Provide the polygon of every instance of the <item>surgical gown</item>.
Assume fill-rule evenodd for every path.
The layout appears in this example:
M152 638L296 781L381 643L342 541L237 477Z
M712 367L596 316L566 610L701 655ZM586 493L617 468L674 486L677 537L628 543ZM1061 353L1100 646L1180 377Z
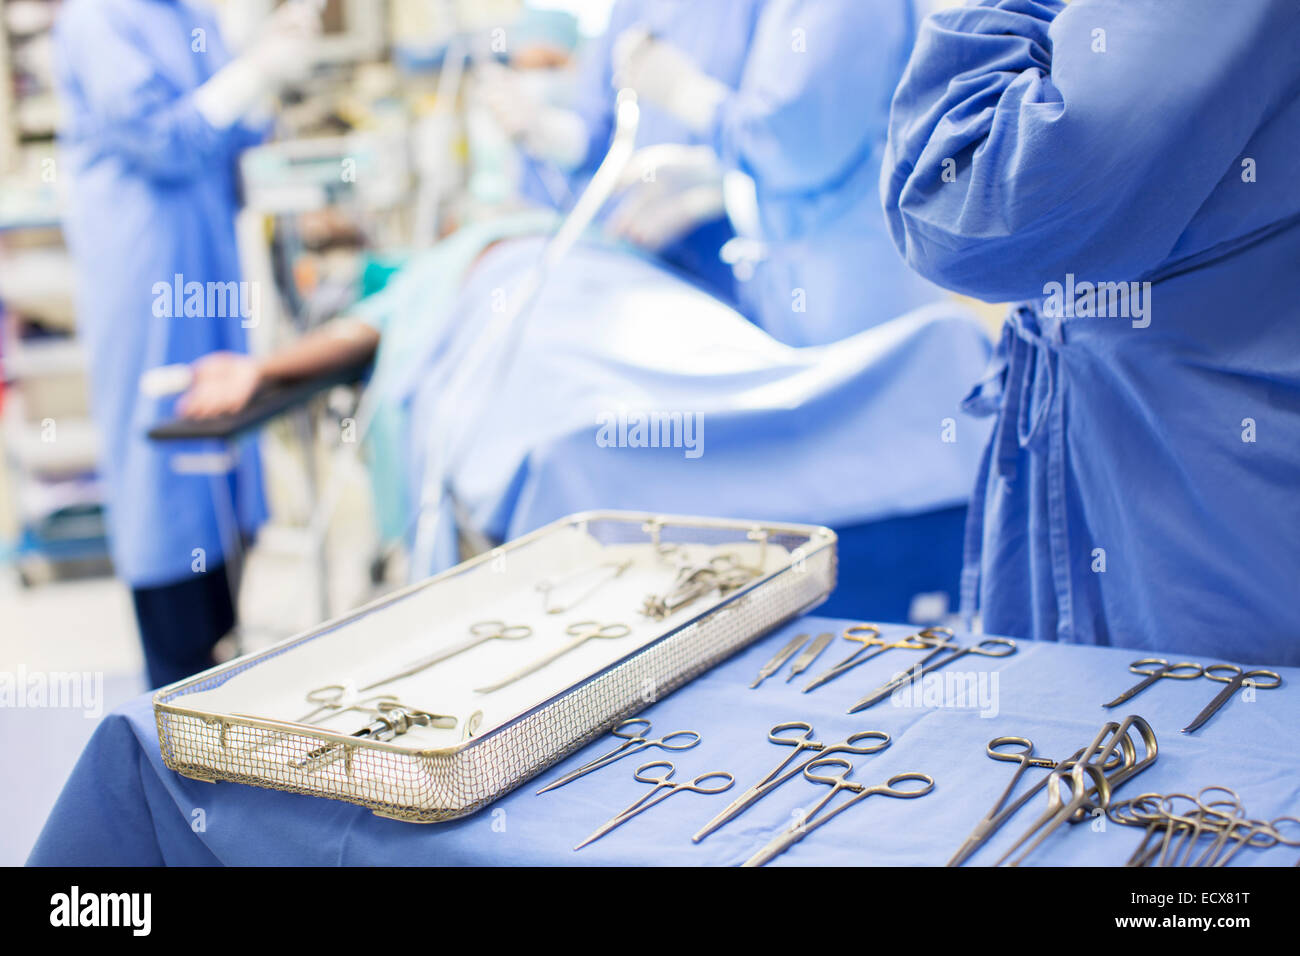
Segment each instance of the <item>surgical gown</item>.
M572 106L584 122L588 133L587 157L572 176L574 190L583 186L609 149L614 125L613 50L618 37L626 30L641 26L684 53L701 71L733 90L739 85L760 12L769 0L734 0L704 4L675 0L620 0L613 6L608 27L584 52ZM734 304L738 290L730 267L721 261L720 248L736 234L724 217L704 224L660 250L659 256L689 279L721 299ZM697 133L673 115L651 102L642 102L636 142L638 147L662 144L709 145L709 138Z
M239 126L217 131L195 110L192 93L229 59L210 13L173 0L72 0L63 7L55 34L57 74L63 112L61 167L68 185L64 230L77 266L77 315L89 359L94 417L101 433L102 469L107 488L111 550L117 571L132 587L153 587L182 580L193 571L218 567L237 523L246 534L265 517L255 447L243 446L234 469L217 475L185 474L176 454L215 449L150 443L147 428L170 416L174 399L147 399L139 393L140 374L151 367L190 362L213 350L242 350L254 289L240 287L233 221L236 206L234 164L238 151L256 140L256 132ZM199 282L202 304L186 295Z
M949 288L990 300L1026 300L1006 323L992 373L968 400L972 410L997 416L971 512L964 591L966 610L981 610L985 631L1029 637L1164 650L1244 662L1300 663L1300 494L1300 281L1300 9L1290 0L1074 0L980 0L928 20L894 101L882 189L893 235L913 267ZM1131 283L1129 295L1101 295L1088 283Z
M765 253L751 278L736 285L740 309L781 342L799 347L834 342L942 297L940 291L906 267L890 239L877 193L890 101L916 30L912 0L822 0L818 3L772 0L701 4L670 0L624 0L614 8L609 30L587 62L578 107L591 132L589 163L596 162L608 146L613 125L609 47L623 30L639 24L685 52L699 68L734 91L721 104L712 133L702 137L651 104L645 104L638 145L666 142L710 145L727 168L743 171L754 181L759 219L759 240ZM699 251L699 257L717 256L718 243Z

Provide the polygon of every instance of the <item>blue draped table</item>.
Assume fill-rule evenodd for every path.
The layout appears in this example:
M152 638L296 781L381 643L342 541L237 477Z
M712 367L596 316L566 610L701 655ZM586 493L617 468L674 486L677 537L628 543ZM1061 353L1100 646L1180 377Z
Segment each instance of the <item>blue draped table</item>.
M915 800L869 797L774 861L774 865L942 865L1006 786L1016 765L990 760L984 747L996 735L1030 737L1040 754L1057 760L1090 743L1104 721L1137 712L1151 722L1161 746L1157 763L1118 790L1117 800L1147 791L1192 793L1210 784L1232 787L1255 819L1300 813L1300 668L1280 669L1285 682L1276 690L1257 690L1253 702L1237 695L1194 736L1179 732L1224 685L1207 680L1163 680L1113 713L1099 706L1138 680L1127 668L1140 654L1131 650L1020 642L1018 652L1001 660L969 656L954 666L987 692L982 705L957 707L925 700L887 700L855 716L844 713L849 704L922 656L918 651L894 650L808 695L799 691L806 682L856 647L837 639L803 678L785 684L787 668L754 691L747 688L762 664L796 632L842 631L850 622L808 616L769 636L641 713L653 722L653 736L693 729L704 737L698 748L673 754L647 750L539 797L536 788L612 747L605 737L484 810L456 822L424 826L384 819L351 804L223 782L212 785L182 777L163 767L149 696L142 696L104 718L66 785L28 862L39 865L354 864L492 865L616 864L734 865L744 861L826 792L825 787L794 778L698 845L689 837L744 788L757 781L790 752L765 740L771 726L806 719L820 741L835 742L858 730L885 730L893 745L877 755L857 758L853 779L873 785L903 771L923 771L937 780L933 793ZM680 780L711 770L731 771L738 785L721 797L680 792L577 853L571 847L648 789L632 778L636 766L662 756L675 762ZM1138 829L1094 821L1061 829L1028 859L1035 865L1119 865L1142 839ZM991 864L1046 806L1042 794L1007 824L967 865ZM1279 846L1238 852L1231 865L1292 865L1300 848ZM1020 786L1028 787L1046 771L1030 769Z

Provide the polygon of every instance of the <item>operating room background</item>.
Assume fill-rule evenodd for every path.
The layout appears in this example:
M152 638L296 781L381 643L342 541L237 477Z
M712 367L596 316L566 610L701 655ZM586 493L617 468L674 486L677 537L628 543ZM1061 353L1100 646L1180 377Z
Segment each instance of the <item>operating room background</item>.
M76 423L88 414L84 356L79 356L66 262L58 225L58 182L44 174L52 157L56 107L50 87L49 31L57 1L5 0L0 3L0 72L6 80L0 98L0 306L5 312L4 380L3 466L0 475L0 671L36 673L90 672L103 680L95 711L103 714L144 690L143 664L128 588L111 574L94 520L95 481L83 475L59 487L32 488L40 455L52 445L93 461L94 435ZM381 568L374 567L375 516L365 470L356 458L317 454L318 483L336 483L337 505L331 517L322 565L305 559L300 530L311 518L299 431L282 422L263 434L264 472L274 518L247 555L239 598L242 650L255 650L319 622L325 592L329 613L338 614L404 583L405 569L399 551ZM34 768L23 787L0 786L0 865L21 863L73 763L97 721L74 710L7 708L0 717L0 751L7 765ZM602 32L614 0L536 0L529 6L572 12L582 37ZM335 1L330 5L340 59L348 42L364 47L374 39L358 18L358 6ZM317 428L336 428L351 406L346 388L321 400ZM418 31L429 26L415 3L393 2L390 28ZM1002 315L1001 307L969 302L994 330ZM360 86L381 85L390 77L378 70L349 77ZM42 442L42 424L54 419L63 430L58 442ZM15 345L15 328L21 323L33 349ZM418 43L403 51L399 42L394 56L419 59ZM63 525L44 521L58 511ZM949 4L932 0L923 9Z

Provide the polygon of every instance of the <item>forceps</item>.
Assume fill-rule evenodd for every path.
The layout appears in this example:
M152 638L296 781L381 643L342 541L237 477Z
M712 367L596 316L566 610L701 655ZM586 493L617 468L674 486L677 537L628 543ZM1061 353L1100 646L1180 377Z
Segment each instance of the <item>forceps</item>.
M484 621L471 625L469 638L410 663L395 673L356 689L356 692L365 692L412 675L492 640L519 640L532 636L532 628L526 625L507 625L501 621ZM350 684L330 684L310 690L306 695L307 701L321 705L300 720L305 721L324 710L331 708L349 709L342 703L352 690Z
M493 684L475 689L475 693L487 693L495 691L542 669L592 639L618 639L629 635L632 631L628 626L618 623L602 625L594 621L584 621L570 625L565 632L574 638L555 650Z
M606 584L622 575L634 562L628 560L607 562L588 569L576 571L558 580L546 579L536 585L535 590L542 595L544 611L548 614L556 614L565 613L584 601ZM552 605L552 596L555 590L599 571L603 571L607 573L599 576L594 584L564 605Z
M852 762L842 757L817 757L805 766L802 774L811 782L828 785L831 790L814 805L810 812L792 824L741 866L756 867L766 864L806 837L810 833L863 799L875 795L907 799L924 796L934 789L934 780L927 773L907 772L895 775L882 785L869 786L847 779L853 770ZM851 791L854 795L823 816L817 816L841 790ZM920 789L908 790L900 789L900 784L912 780L922 782ZM814 771L831 766L842 768L839 773L819 773Z
M403 705L380 709L373 721L350 735L355 738L360 738L387 741L406 733L416 726L423 726L447 729L456 727L458 721L454 716L433 714ZM345 744L327 744L310 751L305 757L293 764L299 768L314 771L320 769L340 756L337 751Z
M507 625L502 621L494 620L475 623L469 628L470 636L464 640L411 663L398 672L378 681L361 688L361 691L369 690L381 685L407 677L419 672L490 641L497 640L521 640L534 634L532 628L527 625Z
M1034 755L1034 744L1025 737L1003 736L992 739L985 749L990 758L1001 761L1016 762L1020 765L1006 788L985 817L980 820L960 848L946 864L949 868L959 866L971 856L1018 811L1048 785L1048 778L1044 777L1010 806L1003 808L1027 768L1033 767L1064 771L1069 770L1085 752L1082 748L1065 760L1058 762ZM1121 742L1120 751L1112 754L1103 769L1109 772L1134 760L1136 751L1127 734ZM1019 752L1011 752L1001 748L1017 745Z
M1143 839L1125 865L1130 867L1165 866L1221 867L1227 865L1243 847L1268 848L1280 843L1290 846L1300 845L1300 840L1287 839L1278 828L1284 821L1300 825L1300 819L1290 816L1278 817L1271 821L1248 819L1239 797L1232 789L1221 786L1202 787L1195 797L1181 793L1170 794L1146 793L1113 807L1108 813L1111 819L1125 825L1146 827ZM1213 838L1208 848L1193 860L1193 854L1200 839L1207 834ZM1184 814L1173 810L1175 799L1187 801L1194 806ZM1217 791L1226 796L1208 801L1207 795ZM1162 831L1164 836L1151 845L1151 839ZM1235 845L1223 852L1229 841L1235 841Z
M1147 792L1108 810L1108 817L1119 824L1145 827L1144 838L1125 863L1125 867L1166 866L1178 856L1179 849L1170 858L1171 840L1175 833L1180 834L1178 848L1185 846L1183 865L1187 864L1192 851L1203 832L1213 833L1215 828L1221 826L1221 833L1195 864L1204 865L1205 860L1217 854L1224 840L1233 829L1250 824L1239 819L1242 810L1239 805L1222 799L1207 805L1198 797L1180 793L1165 795ZM1175 813L1172 808L1174 799L1182 799L1194 804L1195 808L1186 815ZM1237 812L1230 814L1213 808L1225 805L1231 806ZM1148 847L1150 840L1164 829L1164 836ZM1227 821L1224 825L1213 823L1215 817Z
M327 686L309 691L306 696L307 702L319 705L293 722L298 723L315 723L314 718L326 711L334 711L330 716L356 710L374 714L387 707L400 705L399 699L390 695L379 695L359 700L349 704L343 702L349 695L350 688L344 685L325 685Z
M1008 785L989 811L979 822L958 850L947 863L948 868L958 866L973 854L1006 818L999 813L1015 789L1025 771L1030 767L1056 768L1056 762L1048 758L1034 756L1034 744L1025 737L1003 736L992 739L986 747L987 754L994 760L1015 762L1019 764ZM999 748L1013 745L1019 747L1019 752L1008 752Z
M912 669L884 685L852 706L847 713L852 714L871 706L887 698L896 690L922 678L927 674L944 667L969 654L990 657L1000 657L1012 655L1017 650L1015 641L1004 638L985 638L977 643L959 648L949 655L931 663L926 663L944 650L958 646L947 640L937 645L934 652Z
M576 846L574 850L578 850L600 838L638 814L660 803L681 790L704 794L719 794L731 788L735 781L732 774L721 771L712 771L701 774L687 782L671 782L676 767L669 761L657 761L641 765L633 776L638 782L652 784L652 788L648 793L616 815ZM647 772L656 767L666 768L664 772L654 775ZM708 780L719 780L721 785L705 786Z
M1233 836L1239 842L1226 855L1210 864L1216 867L1225 866L1244 846L1248 845L1258 848L1268 848L1280 843L1290 847L1300 846L1300 840L1286 838L1278 831L1278 824L1284 822L1300 824L1300 818L1293 816L1282 816L1269 821L1249 821L1250 832L1245 838ZM1255 836L1265 836L1265 842L1255 842Z
M1063 765L1052 771L1047 778L1049 808L994 865L1001 865L1020 847L1038 834L1011 866L1018 866L1051 834L1064 822L1084 819L1090 808L1108 809L1111 794L1130 778L1154 763L1158 756L1158 744L1151 726L1140 716L1130 715L1121 723L1109 722L1103 726L1093 741L1067 771ZM1137 729L1145 750L1141 759L1136 758L1136 749L1129 737L1132 728ZM1118 746L1125 759L1119 768L1107 775L1106 769ZM1061 796L1061 787L1068 773L1071 797L1068 802ZM1084 776L1092 777L1092 787L1088 786Z
M651 731L651 722L644 718L632 718L623 721L611 732L613 736L621 738L624 742L612 750L536 791L539 794L561 787L587 774L628 756L652 747L670 751L690 750L701 742L701 736L695 731L677 731L652 740L644 735ZM676 737L681 742L673 742Z
M1228 685L1180 732L1192 733L1204 724L1244 685L1249 681L1250 686L1260 689L1271 689L1279 687L1282 682L1281 675L1276 672L1264 669L1245 671L1235 664L1215 664L1204 667L1204 676L1214 681L1222 682ZM1271 683L1261 683L1260 678L1271 679ZM1223 672L1223 676L1219 676L1219 672Z
M852 654L816 678L802 690L805 694L837 678L885 652L892 649L909 649L914 650L935 649L935 643L953 635L948 628L928 628L897 640L881 640L881 629L873 625L856 625L846 629L843 633L844 638L860 645ZM867 652L867 647L875 647L873 651Z
M1165 659L1142 659L1129 664L1129 670L1136 674L1145 675L1145 679L1136 684L1111 701L1102 705L1106 708L1112 708L1120 705L1136 696L1163 678L1182 680L1195 679L1203 675L1205 669L1200 665L1190 662L1171 664Z
M890 745L890 735L880 731L866 731L853 734L842 741L829 745L812 739L813 731L812 725L802 720L775 725L769 732L768 739L772 743L793 748L790 754L756 784L745 791L691 838L697 843L744 811L755 802L806 768L816 757L787 769L804 751L814 751L818 757L844 753L866 755L877 753ZM784 731L802 731L799 735L780 736ZM866 740L877 741L874 745L861 745Z

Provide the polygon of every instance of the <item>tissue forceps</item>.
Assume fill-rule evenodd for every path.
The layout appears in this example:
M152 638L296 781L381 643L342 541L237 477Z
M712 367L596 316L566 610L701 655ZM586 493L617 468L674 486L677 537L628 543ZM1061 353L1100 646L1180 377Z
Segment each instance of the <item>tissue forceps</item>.
M1132 673L1145 675L1145 679L1139 682L1109 702L1101 705L1106 708L1113 708L1128 701L1162 679L1190 680L1202 676L1205 670L1201 665L1190 662L1181 662L1173 664L1163 659L1140 659L1129 665L1129 669Z
M676 768L670 761L656 761L641 765L633 776L639 782L653 784L652 789L648 793L616 815L576 846L574 850L578 850L597 840L635 816L657 805L679 791L689 791L709 795L723 793L734 785L735 780L732 774L721 771L712 771L701 774L687 782L671 782ZM656 767L661 767L666 769L656 776L647 772ZM710 780L720 780L722 785L705 785Z
M870 695L861 699L848 710L850 714L863 710L887 698L896 690L922 678L929 673L944 667L969 654L987 657L1004 657L1015 653L1017 648L1015 640L994 637L981 640L977 643L961 647L948 641L938 644L933 652L911 670L882 686ZM937 660L931 660L945 650L954 647L958 648L950 654Z
M699 842L711 833L739 815L754 803L802 771L816 758L844 753L860 755L874 754L887 748L891 742L888 734L880 731L866 731L853 734L841 741L828 745L812 739L813 729L809 722L793 721L776 725L769 731L768 740L776 744L793 748L790 754L757 783L744 792L692 837L693 842ZM816 755L801 763L789 767L805 751L814 751ZM784 731L801 731L802 733L789 736L780 736ZM878 741L873 745L862 745L865 740Z
M842 756L816 757L804 767L803 774L810 782L828 785L831 789L800 819L794 822L741 866L756 867L764 865L855 804L868 797L878 795L909 799L921 797L933 790L935 782L929 775L917 772L900 773L890 778L885 784L869 786L848 779L853 770L853 764ZM851 791L854 795L824 815L817 816L841 790ZM912 790L901 789L899 785L910 780L921 781L922 787ZM841 767L840 773L814 772L829 766Z
M952 632L946 628L927 628L897 640L880 639L881 629L873 625L856 625L846 629L841 636L860 645L855 651L843 660L811 681L802 691L807 693L835 679L891 649L908 649L912 650L935 649L934 640L942 640L944 634L951 638ZM867 647L875 648L868 653Z
M627 625L616 623L603 625L594 621L584 621L573 624L566 628L566 633L573 638L560 647L491 685L475 689L475 693L489 693L502 688L542 669L592 639L608 640L621 638L631 634L631 630Z
M1228 685L1180 732L1191 733L1203 726L1244 684L1260 689L1273 689L1279 687L1282 682L1281 675L1274 671L1261 669L1246 671L1234 664L1214 664L1204 667L1204 676L1214 681L1222 682ZM1267 683L1261 682L1260 678L1272 680ZM1219 676L1219 672L1223 672L1223 676Z
M676 731L653 740L645 736L651 729L651 722L644 718L632 718L623 721L611 732L613 736L623 739L624 743L536 791L539 794L561 787L585 775L626 757L652 747L670 751L690 750L701 742L701 735L693 731ZM674 742L674 738L678 738L680 742Z

